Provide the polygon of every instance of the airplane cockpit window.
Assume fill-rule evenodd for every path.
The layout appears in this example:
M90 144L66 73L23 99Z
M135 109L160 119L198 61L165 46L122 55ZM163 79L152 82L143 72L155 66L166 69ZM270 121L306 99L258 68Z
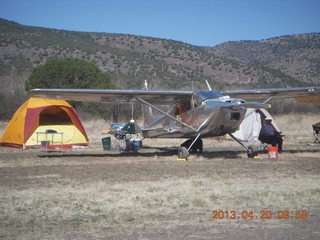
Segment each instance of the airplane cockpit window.
M185 112L191 109L191 105L190 102L183 102L185 103L177 104L175 105L174 112L175 117L176 115L180 115Z
M224 102L236 104L240 104L245 103L245 101L241 99L229 99L225 101Z
M245 101L241 99L234 99L233 103L241 104L246 102Z
M191 101L191 105L192 107L196 107L200 105L201 104L201 100L197 95L193 94Z
M196 93L199 98L199 99L201 102L206 100L209 99L215 99L223 97L222 93L218 91L197 91Z

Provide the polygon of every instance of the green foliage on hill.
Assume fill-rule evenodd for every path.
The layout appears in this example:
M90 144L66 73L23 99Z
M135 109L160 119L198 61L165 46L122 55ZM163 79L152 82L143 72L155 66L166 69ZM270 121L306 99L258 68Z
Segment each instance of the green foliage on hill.
M164 39L121 34L78 32L43 28L26 26L2 19L0 19L0 61L0 77L10 75L13 69L18 72L25 75L31 74L33 68L45 64L50 58L75 58L84 60L95 64L104 72L109 72L118 85L124 88L140 88L145 80L158 89L182 89L191 88L193 82L195 86L205 87L204 78L217 88L236 87L271 87L299 86L304 83L312 84L317 75L317 62L315 57L311 64L304 65L300 64L298 75L290 74L293 67L290 65L290 71L284 66L280 67L274 66L275 62L286 54L280 53L275 60L265 59L267 55L264 51L276 52L285 51L287 45L291 48L297 46L300 50L302 42L291 44L291 37L284 37L276 40L278 44L278 51L274 45L270 46L263 42L243 41L236 44L222 53L211 49L195 46L181 42ZM315 49L317 36L307 38L305 47ZM255 42L254 50L245 52L240 50L250 45ZM300 77L307 71L311 72L307 80ZM242 60L240 56L249 56L250 60ZM22 85L28 78L21 78Z
M104 89L117 88L111 81L111 76L107 73L100 70L97 66L93 64L80 59L68 58L63 59L52 59L48 61L43 65L34 68L30 76L26 82L26 91L35 88L106 88Z
M85 49L88 51L95 51L98 49L89 34L90 33L59 30L46 28L26 26L18 24L14 22L0 19L0 30L5 33L10 33L8 34L0 34L1 45L9 45L14 43L20 47L29 46L37 48L46 48L54 46L61 49L68 49L73 50L80 49Z
M297 80L305 85L315 85L320 84L320 70L319 66L320 58L320 33L310 33L312 34L307 34L284 36L257 41L237 41L224 43L211 48L207 48L207 51L218 56L236 60L243 62L262 65L265 67L278 71L290 77L288 84L296 86L291 79Z

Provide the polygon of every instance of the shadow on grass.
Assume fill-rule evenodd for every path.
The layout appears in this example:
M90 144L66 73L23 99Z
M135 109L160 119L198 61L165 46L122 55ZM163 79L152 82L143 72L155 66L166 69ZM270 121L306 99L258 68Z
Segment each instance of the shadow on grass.
M285 153L320 153L320 148L318 149L312 149L300 150L302 149L298 150L300 149L296 150L292 150L292 149L282 151Z
M117 157L121 158L126 157L153 157L157 156L164 157L170 156L177 157L178 152L178 148L164 148L160 147L156 148L152 147L143 147L143 149L149 149L155 151L145 152L131 152L127 151L121 152L117 152L95 153L87 153L81 152L77 153L55 152L49 152L38 154L38 157L43 158L51 158L78 157L95 157L99 158L108 157L117 158ZM205 151L201 153L191 154L189 155L193 156L197 156L202 157L206 159L223 158L227 159L242 158L239 156L245 152L243 151L217 151L209 152Z
M176 157L178 153L178 148L170 147L152 147L144 146L143 149L153 150L155 151L145 152L141 151L135 152L129 151L117 152L113 151L104 153L83 153L85 152L73 153L57 152L55 151L38 154L38 157L46 158L73 157L111 157L115 158L120 157L145 157L164 156L162 157L171 156ZM247 158L246 151L244 150L231 150L224 149L216 151L205 151L201 153L191 154L192 155L200 156L206 159L213 159L217 158L230 159L243 158L243 154L245 154L245 158ZM292 153L290 154L299 153L316 153L320 152L320 149L308 149L302 150L289 149L282 152L285 153ZM258 154L267 154L267 151L258 151Z
M40 154L38 154L38 157L48 158L67 157L114 157L112 158L121 157L142 157L163 156L172 156L177 154L177 150L176 149L166 148L161 151L161 152L157 151L153 152L136 152L128 151L118 152L98 153L86 153L82 152L76 153L61 153L51 152Z

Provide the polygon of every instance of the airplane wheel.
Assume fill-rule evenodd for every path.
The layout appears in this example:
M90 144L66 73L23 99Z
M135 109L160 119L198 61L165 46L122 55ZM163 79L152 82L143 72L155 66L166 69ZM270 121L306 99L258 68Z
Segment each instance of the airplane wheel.
M181 159L187 159L188 155L189 157L189 153L187 149L188 148L183 147L180 147L178 151L178 157Z
M252 145L251 145L248 147L247 154L249 158L253 158L258 155L257 148Z

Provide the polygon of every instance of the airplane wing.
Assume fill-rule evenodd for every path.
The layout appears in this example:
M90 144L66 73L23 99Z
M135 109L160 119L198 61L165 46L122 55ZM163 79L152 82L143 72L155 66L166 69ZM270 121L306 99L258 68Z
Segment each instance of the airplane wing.
M295 98L298 102L307 103L320 103L320 95L313 95L309 96L299 97Z
M271 97L272 99L287 98L295 98L299 101L304 102L320 102L320 87L300 87L298 88L282 88L260 89L237 90L226 90L221 92L224 94L234 98L238 98L250 101L263 101Z
M151 90L116 90L112 89L108 90L94 89L34 89L28 92L28 97L34 97L49 98L69 100L80 101L102 102L105 103L119 103L138 102L139 98L151 104L157 105L161 105L181 103L188 101L192 98L193 91L183 91L161 90L157 91ZM285 98L295 98L299 101L304 102L320 102L320 87L302 87L298 88L283 88L261 89L235 90L227 90L221 91L223 95L228 95L233 98L240 98L249 101L264 101L270 98L274 99Z
M160 105L182 103L191 99L193 92L191 91L174 91L166 90L168 91L160 90L162 91L144 90L116 90L112 89L108 90L94 89L34 89L29 91L28 96L31 97L48 98L79 101L101 102L104 103L119 103L138 102L139 97L151 104Z

